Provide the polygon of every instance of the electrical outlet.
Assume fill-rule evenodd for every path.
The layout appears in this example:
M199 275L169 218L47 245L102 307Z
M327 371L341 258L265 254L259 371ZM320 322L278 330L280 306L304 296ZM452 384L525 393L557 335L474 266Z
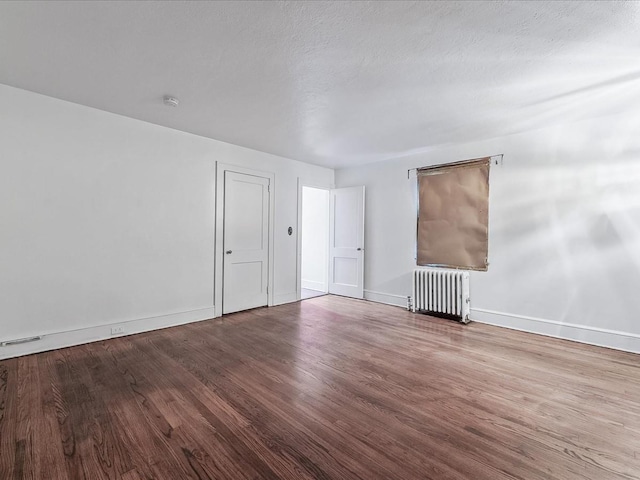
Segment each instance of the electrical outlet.
M111 335L121 335L125 333L125 331L124 326L117 326L115 327L111 327Z

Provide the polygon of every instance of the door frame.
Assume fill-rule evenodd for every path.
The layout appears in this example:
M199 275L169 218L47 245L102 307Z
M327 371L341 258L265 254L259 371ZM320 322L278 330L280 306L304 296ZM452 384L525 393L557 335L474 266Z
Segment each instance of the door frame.
M298 177L297 219L297 228L296 275L296 299L301 301L302 279L301 277L302 263L302 197L303 187L309 187L324 190L329 192L329 200L330 198L330 192L334 187L333 185L329 186ZM327 283L329 279L329 249L330 233L329 229L330 225L330 220L328 220L327 227L327 263L326 267L327 277ZM328 282L327 284L327 294L328 292Z
M269 244L268 249L268 306L273 306L274 290L274 219L275 207L274 203L275 177L274 172L263 171L224 163L216 161L215 209L214 270L214 317L221 317L223 309L223 276L224 236L224 180L226 171L255 176L269 179L269 213L268 226L269 230L267 236Z

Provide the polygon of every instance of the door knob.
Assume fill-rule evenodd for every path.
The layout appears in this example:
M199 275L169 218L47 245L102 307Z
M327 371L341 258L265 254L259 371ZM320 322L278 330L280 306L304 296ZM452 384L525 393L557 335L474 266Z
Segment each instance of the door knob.
M232 252L232 250L228 250L224 253L229 254L233 253Z
M357 251L363 251L364 249L359 247L358 246Z

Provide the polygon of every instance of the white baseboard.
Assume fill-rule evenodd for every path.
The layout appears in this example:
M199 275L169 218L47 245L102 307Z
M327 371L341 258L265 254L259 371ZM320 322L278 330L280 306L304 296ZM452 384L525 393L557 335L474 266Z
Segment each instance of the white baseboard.
M214 306L201 309L159 316L114 323L92 327L43 335L40 340L24 344L0 347L0 360L15 357L57 349L128 335L201 321L210 319L214 317ZM125 333L118 335L111 335L111 328L116 326L123 327Z
M631 333L588 326L561 322L539 318L501 312L479 308L471 308L471 319L478 322L558 338L635 353L640 353L640 335Z
M327 290L327 285L322 282L318 282L310 280L306 280L302 279L301 284L301 285L303 289L308 289L317 291L326 292Z
M368 290L364 289L364 297L366 300L389 305L398 306L403 308L407 308L407 297L405 296L385 293Z
M546 336L558 338L635 353L640 353L640 334L631 333L588 326L561 322L539 318L501 312L480 308L471 308L471 319L478 322ZM364 299L371 301L406 308L406 297L387 293L364 290Z
M296 292L291 292L293 293L281 294L275 294L273 300L273 306L280 305L288 303L296 302L298 300L298 296Z

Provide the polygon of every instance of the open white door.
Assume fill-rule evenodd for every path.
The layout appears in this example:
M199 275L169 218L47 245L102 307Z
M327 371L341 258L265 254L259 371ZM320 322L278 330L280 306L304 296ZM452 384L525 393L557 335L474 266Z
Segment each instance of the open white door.
M269 178L228 171L224 171L224 231L223 244L224 248L223 267L223 314L268 305L269 214Z
M364 240L364 186L358 186L330 190L330 240L329 293L357 298L363 298Z

